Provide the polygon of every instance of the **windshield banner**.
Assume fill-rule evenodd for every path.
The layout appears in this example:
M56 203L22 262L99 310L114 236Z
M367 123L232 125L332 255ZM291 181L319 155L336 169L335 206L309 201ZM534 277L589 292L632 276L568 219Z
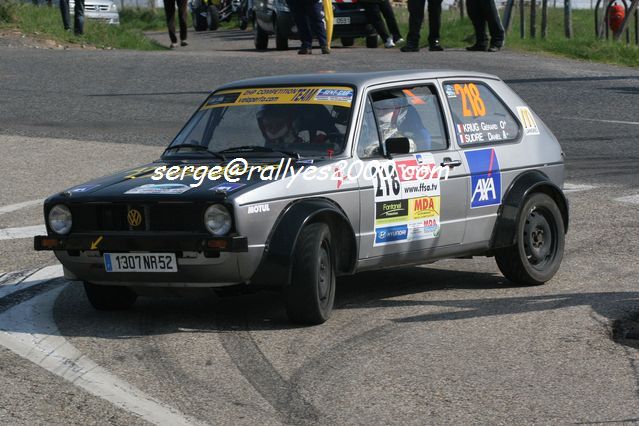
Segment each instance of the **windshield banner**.
M265 88L254 88L222 91L216 93L210 97L202 108L203 109L232 106L251 105L278 104L314 104L350 107L353 99L353 89L348 87L341 87L287 87Z

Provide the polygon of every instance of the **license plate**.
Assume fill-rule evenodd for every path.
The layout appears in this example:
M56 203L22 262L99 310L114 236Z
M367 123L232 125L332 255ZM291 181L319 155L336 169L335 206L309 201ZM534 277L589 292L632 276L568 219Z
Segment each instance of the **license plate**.
M104 253L104 262L106 272L177 272L177 266L176 255L173 253Z
M351 18L349 17L336 17L333 22L335 26L336 25L349 25L351 22Z

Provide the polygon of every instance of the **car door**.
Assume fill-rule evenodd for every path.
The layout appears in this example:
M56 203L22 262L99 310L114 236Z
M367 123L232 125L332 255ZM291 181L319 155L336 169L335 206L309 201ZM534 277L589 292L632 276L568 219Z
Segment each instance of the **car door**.
M459 151L450 142L449 133L442 110L442 102L435 84L426 82L374 88L368 91L357 140L356 157L362 161L364 173L359 177L360 193L360 259L365 259L418 251L431 251L441 247L460 244L463 238L468 190L464 177L467 173ZM385 156L385 145L379 142L391 139L406 138L409 144L409 152L399 155Z
M519 171L507 166L506 161L513 158L513 154L520 157L517 145L521 138L520 127L512 112L490 87L489 82L478 79L443 80L442 85L453 121L456 142L461 149L461 158L469 172L466 182L469 193L467 208L467 223L464 244L473 245L487 242L491 237L494 226L503 195L512 179Z

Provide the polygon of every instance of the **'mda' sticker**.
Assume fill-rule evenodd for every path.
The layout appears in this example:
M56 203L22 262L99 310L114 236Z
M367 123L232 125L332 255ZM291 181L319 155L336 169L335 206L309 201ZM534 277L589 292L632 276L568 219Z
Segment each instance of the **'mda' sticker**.
M476 208L494 205L499 205L501 202L501 177L499 165L495 150L492 148L483 150L467 151L465 153L471 172L471 191L470 208Z

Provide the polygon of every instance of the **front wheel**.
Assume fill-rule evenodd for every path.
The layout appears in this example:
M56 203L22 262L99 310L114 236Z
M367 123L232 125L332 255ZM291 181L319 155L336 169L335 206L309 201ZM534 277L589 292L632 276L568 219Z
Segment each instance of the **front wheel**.
M254 33L254 45L257 50L266 50L268 46L268 40L269 36L268 33L261 28L255 19L253 23Z
M330 316L333 307L335 292L335 265L331 242L330 228L325 223L313 223L302 228L294 250L291 283L286 289L286 308L289 319L296 323L315 325L324 323Z
M135 302L138 296L134 291L127 287L123 286L116 286L98 285L87 282L84 282L85 291L91 305L97 310L122 310L130 308Z
M197 11L193 12L192 13L192 21L194 29L197 32L205 31L208 28L207 19L205 16L203 16L202 12L198 9Z
M276 45L276 49L281 51L288 50L288 36L277 22L277 18L274 18L274 22L273 22L275 38Z
M521 208L516 226L516 242L514 246L498 249L495 254L495 259L500 270L507 279L515 284L526 285L540 285L550 280L555 274L559 268L562 260L565 241L565 230L562 215L555 201L548 195L541 193L535 193L527 199Z

